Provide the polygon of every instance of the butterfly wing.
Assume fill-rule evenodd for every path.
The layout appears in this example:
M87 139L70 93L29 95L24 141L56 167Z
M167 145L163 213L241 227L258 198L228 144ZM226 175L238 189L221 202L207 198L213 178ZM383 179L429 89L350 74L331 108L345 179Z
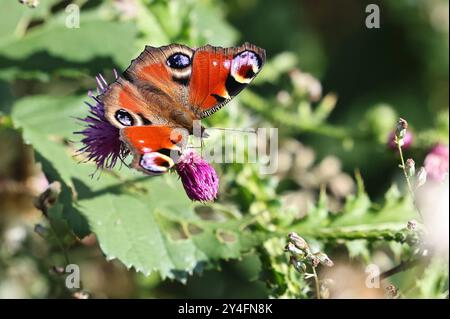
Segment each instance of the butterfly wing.
M119 110L124 109L128 111L137 123L175 125L191 129L193 120L199 119L209 116L226 104L252 81L261 69L265 61L265 50L248 43L239 47L229 48L215 47L208 45L195 50L183 45L174 44L157 48L148 46L131 64L120 79L114 83L104 95L105 106L109 119L115 124L120 125L114 118Z
M120 128L129 125L124 125L116 118L121 115L116 113L122 110L127 112L134 120L132 125L162 124L172 126L191 127L194 114L186 104L188 93L187 83L191 73L191 59L194 51L186 46L175 44L158 48L147 46L143 52L135 59L121 77L108 88L106 92L99 97L104 104L108 120L114 125Z
M155 124L162 125L169 125L169 121L164 110L160 110L157 103L152 104L148 103L146 98L135 85L129 81L122 78L119 78L108 87L107 91L98 97L96 98L103 103L105 108L105 115L109 122L119 128L129 126Z
M191 74L189 86L189 103L198 118L204 118L214 113L226 104L252 81L261 69L265 61L265 50L248 43L239 47L229 48L214 47L209 45L202 47L195 51L193 58Z
M129 126L120 130L120 135L122 140L133 153L133 158L132 167L150 175L159 175L165 173L174 166L178 158L185 146L189 134L185 129L165 126L153 125L148 125L144 126Z

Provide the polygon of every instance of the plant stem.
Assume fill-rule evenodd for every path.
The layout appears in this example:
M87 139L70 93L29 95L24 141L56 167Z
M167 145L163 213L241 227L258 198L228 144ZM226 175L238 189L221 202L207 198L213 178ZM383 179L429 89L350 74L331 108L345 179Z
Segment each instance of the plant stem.
M312 133L342 140L353 137L353 135L347 128L334 126L323 123L308 123L304 121L303 122L299 121L298 117L289 112L279 109L274 109L268 106L266 102L260 97L254 93L248 91L241 96L241 100L251 109L256 112L261 114L266 118L283 125L283 127L302 133Z
M368 224L364 225L335 227L312 228L307 225L295 224L288 228L276 232L281 236L292 231L302 234L302 236L311 237L322 240L353 240L364 239L370 241L382 240L389 241L397 241L401 239L397 235L399 231L405 227L403 222L397 223L375 224L372 225Z
M43 214L48 221L48 223L52 232L53 233L60 248L63 254L65 260L66 266L70 264L71 264L67 251L66 247L65 247L64 243L57 232L53 224L51 219L48 214L48 211L46 207L40 207L41 210Z
M414 199L414 194L410 180L408 175L406 171L406 168L403 154L401 146L399 142L397 142L397 147L399 152L401 163L401 167L403 171L405 178L407 182L408 189L413 199Z
M398 265L389 270L382 273L379 277L381 279L385 279L398 273L409 269L415 267L421 261L418 259L414 259L412 260L404 261L402 262Z
M315 285L316 289L317 299L321 299L320 286L319 281L319 277L318 279L317 273L315 269L315 267L312 267L313 272L314 276Z
M414 206L422 222L424 221L424 219L418 207L417 208L414 192L407 171L406 173L406 168L404 158L400 141L396 140L397 147L399 152L401 163L401 167L403 171L407 184L408 190L413 201Z
M66 266L70 264L71 264L67 251L67 250L63 242L56 231L56 230L53 225L51 220L48 217L49 224L52 231L62 252L65 260Z

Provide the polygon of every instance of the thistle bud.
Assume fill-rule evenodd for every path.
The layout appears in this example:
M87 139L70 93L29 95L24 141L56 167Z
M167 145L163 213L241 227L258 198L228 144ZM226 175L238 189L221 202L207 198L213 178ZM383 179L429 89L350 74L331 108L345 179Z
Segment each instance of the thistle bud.
M413 159L410 158L406 160L405 166L405 170L407 174L409 177L413 177L415 174L415 163Z
M406 134L406 130L408 127L408 122L405 120L401 118L400 117L397 123L397 127L395 129L395 136L397 137L397 141L402 141Z
M304 273L306 270L306 264L299 260L293 256L291 256L289 261L292 266L300 273Z
M47 189L35 199L34 203L35 207L39 209L45 214L46 214L47 210L55 203L61 191L61 183L57 181L54 182L48 185Z
M411 231L413 231L417 229L417 221L415 220L411 220L407 222L407 229Z
M290 242L286 245L285 250L285 251L289 252L295 256L301 256L301 257L305 256L305 252L297 247L291 242Z
M307 260L311 263L312 267L316 267L320 264L320 260L316 255L310 254L307 256Z
M320 264L330 267L334 266L334 264L332 260L324 253L323 252L319 252L315 254L315 257L319 260Z
M398 288L391 284L392 285L387 286L386 288L387 294L389 298L397 299L399 296Z
M291 243L293 243L295 246L304 251L307 252L309 251L309 246L306 241L306 240L301 237L296 233L294 232L292 232L288 234L288 237Z
M407 131L403 139L402 140L402 148L406 150L407 149L412 145L414 138L413 134L409 131ZM397 150L397 137L394 130L389 134L388 139L388 144L389 148L393 150Z

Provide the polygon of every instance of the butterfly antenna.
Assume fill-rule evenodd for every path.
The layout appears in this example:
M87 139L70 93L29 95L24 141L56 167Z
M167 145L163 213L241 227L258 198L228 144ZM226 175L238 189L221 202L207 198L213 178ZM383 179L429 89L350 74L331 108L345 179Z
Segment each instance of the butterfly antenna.
M257 131L257 130L252 128L246 129L242 129L228 128L212 127L207 129L215 129L225 131L230 131L241 132L245 132L256 133Z

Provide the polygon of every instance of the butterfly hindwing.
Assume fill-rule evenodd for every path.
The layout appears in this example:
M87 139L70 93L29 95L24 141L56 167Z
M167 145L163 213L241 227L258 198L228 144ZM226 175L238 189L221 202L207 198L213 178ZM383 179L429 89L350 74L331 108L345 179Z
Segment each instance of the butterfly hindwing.
M186 144L189 133L185 129L166 126L150 125L144 126L132 126L126 127L120 130L120 135L122 140L132 152L133 156L132 167L150 175L159 175L165 173L174 166L179 155L180 155Z

